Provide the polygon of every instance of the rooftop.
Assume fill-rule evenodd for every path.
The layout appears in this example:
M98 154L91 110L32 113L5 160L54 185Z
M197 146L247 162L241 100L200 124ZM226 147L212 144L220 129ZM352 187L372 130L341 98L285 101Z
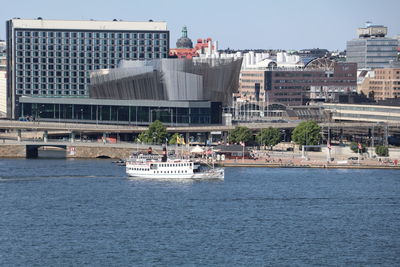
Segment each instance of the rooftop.
M147 21L149 22L127 21L115 20L111 21L93 20L50 20L38 18L39 19L23 19L15 18L10 20L14 28L29 29L35 28L36 29L57 29L64 30L68 29L89 30L132 30L167 31L167 23L163 22Z

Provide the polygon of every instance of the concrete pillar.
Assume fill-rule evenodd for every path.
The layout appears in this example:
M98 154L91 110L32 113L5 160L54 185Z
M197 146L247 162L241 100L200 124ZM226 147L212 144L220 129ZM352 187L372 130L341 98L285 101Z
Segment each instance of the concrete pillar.
M107 134L105 133L103 133L102 140L103 144L106 144L107 142Z
M70 134L70 143L74 143L75 141L75 134L76 133L72 132Z
M188 132L185 133L186 144L188 144L189 146L190 140L190 133Z
M222 133L222 139L223 143L226 143L224 144L228 143L228 132L224 131Z
M17 131L17 141L20 142L21 142L22 136L22 131L23 130L19 129Z
M43 133L43 140L46 144L48 141L48 132L46 129Z

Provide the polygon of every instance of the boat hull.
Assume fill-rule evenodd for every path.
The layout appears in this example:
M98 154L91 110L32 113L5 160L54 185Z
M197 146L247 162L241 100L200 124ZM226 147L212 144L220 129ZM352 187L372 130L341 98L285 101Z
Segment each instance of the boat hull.
M182 179L224 179L224 169L218 169L220 168L216 169L213 169L205 172L201 172L188 174L184 173L180 174L170 174L172 173L166 174L151 174L139 173L127 170L127 174L132 178L138 177L136 178L157 179L164 179L168 180L177 179L177 180Z

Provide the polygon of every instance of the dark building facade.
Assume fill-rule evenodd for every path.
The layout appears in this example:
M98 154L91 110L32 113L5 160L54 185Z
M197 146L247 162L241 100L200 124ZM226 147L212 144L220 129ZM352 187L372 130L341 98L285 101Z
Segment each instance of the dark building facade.
M20 101L21 105L21 117L29 117L37 121L62 122L74 122L87 123L110 124L140 125L145 126L150 124L156 120L160 121L166 125L171 126L205 125L212 124L221 124L222 112L222 108L221 103L206 101L165 101L143 100L122 100L100 99L78 98L49 98L21 97Z
M303 69L305 70L268 70L264 72L265 90L266 97L270 103L280 103L289 106L306 105L310 100L310 90L311 86L323 86L354 87L357 85L357 65L354 63L334 63L333 68L326 70L322 69L318 70L315 69L311 70Z

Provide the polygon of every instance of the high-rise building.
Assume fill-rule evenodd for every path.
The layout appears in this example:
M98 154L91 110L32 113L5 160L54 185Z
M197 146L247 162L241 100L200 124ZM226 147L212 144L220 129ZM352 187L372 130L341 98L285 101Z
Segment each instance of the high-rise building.
M6 78L6 61L6 45L5 41L0 40L0 117L4 117L6 114L6 109L7 111L6 104L6 85L7 87Z
M397 60L397 52L398 40L385 37L387 33L387 27L379 25L373 25L367 21L366 28L358 28L358 38L347 42L346 61L348 62L357 63L358 69L367 68L380 68L389 67L391 61Z
M167 58L169 49L169 33L165 22L157 22L151 21L147 22L109 21L82 21L48 20L39 18L34 20L30 19L12 19L7 22L7 56L8 60L7 67L8 71L7 92L7 113L9 118L16 118L20 112L19 97L23 96L46 97L89 97L88 87L91 71L101 69L115 68L122 59L138 60L162 58Z

